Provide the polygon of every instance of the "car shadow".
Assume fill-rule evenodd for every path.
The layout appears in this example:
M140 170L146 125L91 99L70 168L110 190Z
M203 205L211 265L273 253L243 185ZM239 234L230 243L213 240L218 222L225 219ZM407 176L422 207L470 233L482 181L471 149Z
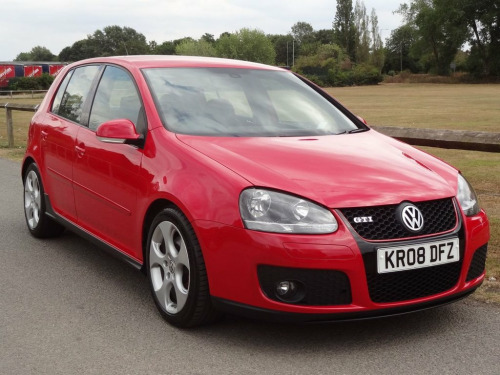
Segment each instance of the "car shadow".
M210 325L180 330L163 321L155 307L150 294L146 277L140 272L74 234L66 232L62 237L46 241L46 246L54 252L53 257L61 257L85 269L89 278L94 278L97 284L107 281L108 293L121 293L121 300L126 300L127 320L134 314L138 314L143 329L154 335L158 335L158 341L167 333L175 330L177 335L195 338L207 345L214 344L228 346L236 346L255 352L263 350L280 353L284 350L291 353L313 351L319 346L334 352L340 352L356 350L366 350L382 346L392 347L395 342L424 342L431 337L457 330L464 326L468 317L465 311L465 301L423 311L402 315L382 318L352 321L302 324L278 323L250 319L229 315Z

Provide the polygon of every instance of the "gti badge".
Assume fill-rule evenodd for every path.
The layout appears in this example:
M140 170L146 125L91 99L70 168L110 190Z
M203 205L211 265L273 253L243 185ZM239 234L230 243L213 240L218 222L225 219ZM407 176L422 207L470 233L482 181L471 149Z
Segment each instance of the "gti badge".
M424 225L424 219L422 214L420 210L414 205L409 203L405 203L399 207L397 211L399 212L400 219L402 223L409 231L413 232L417 232L421 231Z
M354 217L354 219L353 219L355 223L372 223L373 221L372 216L367 216L369 217Z

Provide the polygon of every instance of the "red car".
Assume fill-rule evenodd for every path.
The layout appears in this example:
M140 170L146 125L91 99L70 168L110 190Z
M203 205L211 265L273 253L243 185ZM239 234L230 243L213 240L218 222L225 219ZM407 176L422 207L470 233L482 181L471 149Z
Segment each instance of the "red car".
M322 90L294 73L275 67L233 60L171 56L133 56L89 59L67 66L57 77L32 120L22 172L26 221L30 232L36 237L56 236L68 227L147 273L154 301L165 320L179 327L195 326L213 320L221 311L271 319L299 321L353 319L402 313L444 304L472 293L484 280L489 228L487 216L479 207L475 192L457 170L432 156L374 131Z

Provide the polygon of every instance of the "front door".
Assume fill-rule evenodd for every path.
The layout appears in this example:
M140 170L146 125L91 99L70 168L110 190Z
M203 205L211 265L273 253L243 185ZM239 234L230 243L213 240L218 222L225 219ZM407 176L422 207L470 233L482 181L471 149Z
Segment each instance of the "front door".
M73 170L75 202L79 225L83 228L136 259L142 259L141 249L140 222L137 213L137 196L140 192L141 186L140 172L142 156L142 149L128 144L115 144L105 143L97 139L95 132L100 124L111 119L127 118L136 124L137 129L145 124L140 98L132 77L125 70L112 66L106 66L98 86L90 112L89 126L80 129L76 140L77 154Z

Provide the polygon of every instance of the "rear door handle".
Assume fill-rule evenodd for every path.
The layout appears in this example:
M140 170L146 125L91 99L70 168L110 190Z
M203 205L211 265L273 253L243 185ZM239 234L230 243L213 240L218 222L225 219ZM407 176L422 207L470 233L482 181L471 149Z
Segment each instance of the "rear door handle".
M41 130L41 134L42 140L45 140L43 141L47 140L48 134L48 132L44 130Z

